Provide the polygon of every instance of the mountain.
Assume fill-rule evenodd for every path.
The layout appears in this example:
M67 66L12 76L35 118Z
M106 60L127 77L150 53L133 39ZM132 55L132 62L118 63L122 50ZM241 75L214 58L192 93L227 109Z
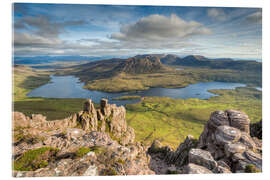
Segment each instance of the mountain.
M146 56L137 56L130 58L129 58L125 61L124 61L114 68L113 71L129 73L130 74L141 74L150 73L163 72L169 70L169 68L162 64L159 58L155 56L148 55Z
M171 55L170 54L165 56L160 59L163 64L170 65L188 66L193 67L202 67L214 69L228 69L246 71L252 71L261 72L262 70L262 63L260 62L249 60L234 60L230 58L210 59L203 56L197 55L190 55L183 58L177 57L179 56Z
M181 60L181 58L175 55L169 54L168 55L161 57L160 60L163 64L171 65L175 63L177 61Z

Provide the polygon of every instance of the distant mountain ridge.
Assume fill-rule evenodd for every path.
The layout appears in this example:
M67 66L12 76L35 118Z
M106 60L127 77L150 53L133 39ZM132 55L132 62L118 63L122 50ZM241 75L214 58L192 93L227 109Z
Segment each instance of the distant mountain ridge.
M43 64L50 63L58 61L93 61L106 59L115 58L114 56L78 56L43 56L25 57L19 57L15 56L14 59L14 64Z
M135 74L140 73L138 74L145 73L152 73L165 71L171 69L162 64L159 58L155 56L148 55L146 56L137 56L130 58L129 58L125 61L124 61L114 68L113 71L123 72L133 74Z
M246 71L262 71L262 63L260 62L249 60L234 60L230 58L224 58L210 59L203 56L197 55L190 55L183 58L174 55L170 55L170 54L165 56L160 59L163 64L170 65L190 66L193 67L206 67L214 69L230 69Z

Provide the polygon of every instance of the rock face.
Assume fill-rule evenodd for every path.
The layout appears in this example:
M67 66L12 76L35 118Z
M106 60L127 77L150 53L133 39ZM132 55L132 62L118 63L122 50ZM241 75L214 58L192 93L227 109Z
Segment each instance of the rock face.
M159 149L164 151L156 151L151 150L153 143L150 149L151 160L158 162L164 167L152 168L158 174L162 168L168 170L170 166L175 166L176 172L189 174L194 173L229 173L246 172L249 166L254 166L257 172L262 170L262 143L260 139L250 136L250 121L248 117L245 113L234 110L228 110L226 111L216 111L212 113L209 120L205 125L204 129L197 142L192 136L188 136L184 142L180 144L176 151L173 151L168 148L159 145ZM155 167L154 165L149 167Z
M83 106L83 111L62 120L47 121L45 116L38 114L28 117L19 112L13 112L13 135L14 133L13 154L14 162L22 162L25 154L29 153L30 150L37 150L48 147L54 149L57 153L52 157L46 159L46 164L34 170L27 171L17 168L12 172L15 177L70 176L122 175L166 174L192 174L197 173L201 174L212 173L227 173L250 172L250 170L257 172L262 170L262 141L257 136L251 137L250 134L254 134L254 128L250 128L250 121L247 115L236 110L218 111L212 113L209 120L205 125L204 129L198 140L190 135L186 137L185 141L181 143L175 151L167 146L163 146L160 141L155 140L150 147L141 143L134 141L135 137L134 130L126 124L126 109L122 106L118 107L113 104L109 104L107 99L102 99L100 103L100 108L97 110L91 100L87 100ZM262 124L256 124L257 129ZM41 159L35 159L36 163ZM28 161L25 166L29 165Z
M261 142L259 142L250 136L250 121L247 115L241 112L234 110L228 110L226 111L217 111L211 114L210 120L205 124L204 130L199 139L199 143L198 148L203 149L210 152L214 159L217 160L222 161L227 164L225 168L233 172L245 172L245 167L249 164L255 165L257 169L262 170L261 147ZM252 158L246 154L252 154Z
M201 149L191 149L189 152L189 163L192 163L203 166L210 170L212 170L216 168L217 167L217 163L209 152Z
M259 139L262 139L262 120L256 123L251 124L250 127L250 135L253 137L255 137Z
M119 107L109 104L106 99L102 99L100 105L100 109L95 109L94 105L91 100L87 100L83 106L83 111L80 112L62 120L46 121L46 117L39 114L34 114L30 118L19 112L13 112L13 132L14 136L13 151L13 157L15 162L22 159L24 153L46 147L54 148L59 150L53 160L49 161L47 166L33 171L23 171L18 169L12 173L16 177L31 177L54 176L81 176L104 175L132 175L155 174L148 166L150 159L146 153L147 149L144 145L134 142L135 136L133 128L129 127L126 122L125 116L126 112L123 106Z
M129 143L133 143L135 138L135 134L133 129L127 125L125 117L126 111L123 106L118 107L114 104L108 104L108 100L102 98L101 102L100 109L96 110L92 102L89 98L84 104L83 111L80 112L62 120L46 121L46 117L40 114L33 114L30 118L19 112L13 112L13 120L14 128L23 128L28 127L24 133L27 134L38 135L42 135L45 130L48 131L57 130L64 131L68 128L81 127L85 132L96 131L106 132L111 135L113 139L117 140L124 145Z

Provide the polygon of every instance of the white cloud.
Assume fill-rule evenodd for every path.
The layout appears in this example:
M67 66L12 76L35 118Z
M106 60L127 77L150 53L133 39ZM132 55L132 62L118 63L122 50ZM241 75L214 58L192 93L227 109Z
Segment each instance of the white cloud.
M220 21L224 21L227 20L227 17L225 13L222 9L215 8L211 8L207 10L207 13L208 17L212 18L212 19Z
M26 33L16 33L15 31L14 36L14 46L47 46L60 44L61 42L62 41L57 38L48 38L38 35Z
M191 21L187 22L174 14L168 17L162 15L154 14L156 15L151 15L143 18L136 22L135 23L122 26L119 33L115 33L111 35L111 39L116 39L120 41L138 42L138 41L142 42L157 41L161 42L166 40L173 41L180 41L187 38L197 35L207 35L211 34L211 30L207 28L203 25L195 21Z

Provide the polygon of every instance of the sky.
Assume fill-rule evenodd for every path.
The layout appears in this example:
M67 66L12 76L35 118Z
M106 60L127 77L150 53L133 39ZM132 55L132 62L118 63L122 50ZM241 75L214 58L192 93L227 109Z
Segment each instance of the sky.
M13 52L14 56L42 56L46 55L55 56L68 56L72 55L91 56L131 56L139 54L175 54L180 56L193 55L202 55L211 58L234 58L261 59L262 53L262 10L258 8L198 7L162 6L123 6L99 5L48 4L15 3L13 10Z

